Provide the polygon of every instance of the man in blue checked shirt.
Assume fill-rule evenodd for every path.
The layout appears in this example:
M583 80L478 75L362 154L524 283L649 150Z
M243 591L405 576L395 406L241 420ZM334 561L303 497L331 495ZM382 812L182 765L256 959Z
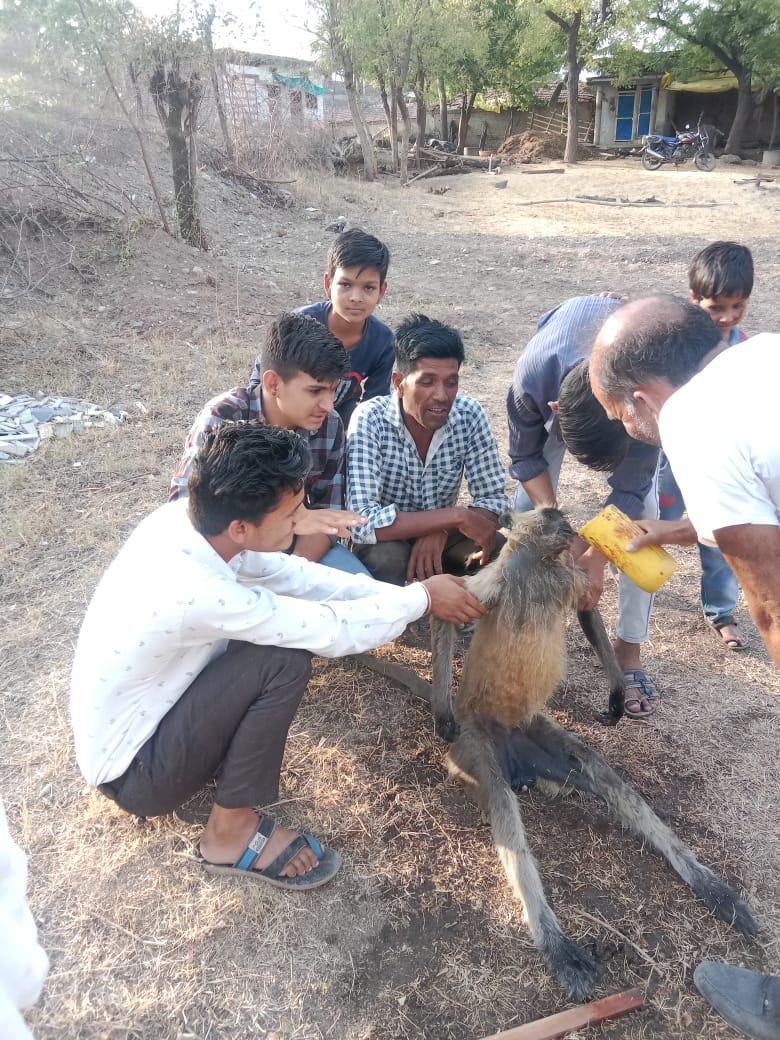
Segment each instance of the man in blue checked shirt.
M395 362L392 378L393 393L359 404L349 425L347 452L348 461L347 506L366 520L365 525L352 530L353 550L376 579L399 585L445 572L463 574L470 562L486 563L500 546L499 517L506 510L505 472L487 416L479 402L458 393L460 368L465 357L462 339L456 329L417 313L404 321L396 331ZM467 506L456 505L464 474L472 503Z

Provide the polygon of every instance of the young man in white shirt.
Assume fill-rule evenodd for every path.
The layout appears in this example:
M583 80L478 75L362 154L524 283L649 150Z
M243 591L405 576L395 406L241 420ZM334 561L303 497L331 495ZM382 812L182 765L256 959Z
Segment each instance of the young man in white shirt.
M396 637L408 623L428 612L458 624L482 615L485 609L456 579L443 575L402 589L379 584L367 576L353 576L286 554L301 508L310 456L304 440L291 431L250 422L225 424L207 436L189 475L189 498L165 505L141 522L101 580L88 609L78 641L72 676L71 710L78 763L86 779L126 811L143 817L171 812L216 777L216 798L199 845L205 868L213 872L237 874L284 887L311 888L329 881L341 864L338 852L322 849L316 839L280 827L252 807L276 800L286 736L309 679L311 653L335 657L372 648Z

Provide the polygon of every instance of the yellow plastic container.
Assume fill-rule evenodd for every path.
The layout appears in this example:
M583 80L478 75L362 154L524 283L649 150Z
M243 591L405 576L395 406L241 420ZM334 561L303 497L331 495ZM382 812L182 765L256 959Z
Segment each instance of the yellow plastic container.
M672 556L659 546L646 546L635 552L627 552L625 546L636 537L643 533L640 527L617 508L609 505L582 527L579 533L587 542L603 554L623 573L645 591L656 592L676 571L676 563Z

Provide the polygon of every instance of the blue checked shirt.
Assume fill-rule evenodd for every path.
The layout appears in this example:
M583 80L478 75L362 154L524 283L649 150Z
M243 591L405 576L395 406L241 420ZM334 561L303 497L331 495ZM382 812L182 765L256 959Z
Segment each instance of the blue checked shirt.
M497 444L482 406L472 398L457 395L445 426L435 432L424 463L403 421L398 396L394 394L376 398L358 405L350 423L347 442L348 472L347 507L364 516L368 523L351 531L353 541L360 544L375 544L375 529L393 524L398 512L418 512L452 507L455 503L465 474L473 505L500 515L507 507L505 488L506 474L500 459Z
M301 429L295 431L308 442L312 458L312 467L305 483L305 503L308 508L344 509L344 466L345 442L342 422L336 412L329 412L319 430L312 431ZM252 420L262 424L266 422L262 409L261 385L250 388L236 388L216 396L206 403L190 430L185 443L185 450L171 483L169 501L186 496L189 473L193 459L209 431L228 421Z

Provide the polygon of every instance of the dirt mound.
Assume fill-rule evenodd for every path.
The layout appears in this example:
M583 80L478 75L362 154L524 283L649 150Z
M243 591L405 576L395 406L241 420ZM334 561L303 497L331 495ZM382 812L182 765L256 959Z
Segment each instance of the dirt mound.
M549 160L563 160L565 152L566 140L565 135L527 131L508 137L498 149L497 154L505 164L523 164L538 163Z

